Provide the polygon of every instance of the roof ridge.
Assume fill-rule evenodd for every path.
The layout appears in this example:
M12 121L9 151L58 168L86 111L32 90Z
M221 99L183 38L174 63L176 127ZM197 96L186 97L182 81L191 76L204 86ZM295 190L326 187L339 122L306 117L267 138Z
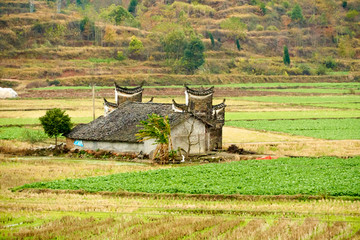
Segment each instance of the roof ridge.
M143 87L143 83L140 84L142 85L137 86L132 88L124 87L119 86L115 81L114 83L116 90L124 93L131 94L142 92L144 90Z
M187 84L184 84L184 86L187 92L189 92L189 93L194 95L203 96L211 94L215 93L214 92L214 86L213 86L209 88L205 89L202 86L201 89L195 89L189 88Z

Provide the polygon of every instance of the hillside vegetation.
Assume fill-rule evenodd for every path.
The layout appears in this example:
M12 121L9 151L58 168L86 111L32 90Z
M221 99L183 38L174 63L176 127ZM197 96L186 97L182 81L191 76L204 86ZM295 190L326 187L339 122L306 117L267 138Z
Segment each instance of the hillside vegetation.
M145 80L148 85L164 85L188 83L206 84L237 82L279 82L279 76L283 76L280 81L316 82L321 81L359 81L360 55L360 13L360 3L355 0L344 1L330 0L306 1L282 0L243 0L235 1L213 0L188 1L126 0L48 0L44 1L32 0L5 0L0 2L0 61L1 86L16 86L41 87L49 85L87 85L92 82L102 85L109 85L115 80L125 85L137 84ZM284 46L288 48L290 64L283 64ZM22 82L10 81L16 78Z

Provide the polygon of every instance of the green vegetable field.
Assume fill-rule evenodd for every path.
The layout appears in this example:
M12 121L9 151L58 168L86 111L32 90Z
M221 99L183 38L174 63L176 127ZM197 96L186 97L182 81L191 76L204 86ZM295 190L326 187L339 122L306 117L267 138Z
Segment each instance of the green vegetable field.
M263 130L289 133L289 134L313 137L317 138L337 140L348 139L360 139L360 119L305 119L307 120L301 119L303 120L278 120L270 121L266 120L248 121L230 121L225 124L229 126L240 127L250 129Z
M133 172L81 179L69 179L50 182L40 182L26 185L13 189L17 190L31 188L66 189L77 190L82 189L89 192L108 191L114 192L123 190L133 192L164 193L214 194L272 195L293 195L297 194L312 195L353 196L360 196L360 157L346 159L330 157L320 158L285 158L274 160L254 160L217 164L212 164L137 172Z

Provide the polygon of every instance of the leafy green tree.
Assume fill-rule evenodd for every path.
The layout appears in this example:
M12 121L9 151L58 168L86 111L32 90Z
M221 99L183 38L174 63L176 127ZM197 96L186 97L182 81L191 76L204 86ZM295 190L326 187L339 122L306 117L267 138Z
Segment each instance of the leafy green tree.
M73 125L70 118L65 112L58 108L53 108L55 109L48 110L45 115L39 118L41 124L44 129L45 133L50 137L55 137L55 144L57 147L57 138L58 136L66 134L70 132Z
M174 30L165 35L165 36L162 40L162 44L168 58L176 59L180 59L184 55L184 51L187 45L187 42L184 31L180 30Z
M80 22L80 29L81 33L84 38L85 39L89 40L93 40L95 36L95 25L93 21L91 21L86 15Z
M128 12L132 14L134 17L136 14L136 8L138 4L138 0L131 0L129 5L128 8Z
M297 3L292 10L291 15L291 19L294 21L303 21L304 19L302 12L302 10L301 6Z
M169 159L169 144L171 145L171 130L168 117L167 116L163 117L156 114L149 114L147 120L141 121L138 127L142 127L136 135L139 140L142 141L153 139L157 145L153 155L153 161L157 156L159 153L160 163L163 164L168 163Z
M204 64L205 60L204 56L204 52L205 48L203 42L197 37L193 37L193 38L189 43L186 48L184 52L184 57L182 58L183 66L184 67L186 72L192 74L202 65Z
M285 44L283 54L283 61L285 65L290 65L290 58L288 50L288 48Z
M111 6L109 7L113 7L112 11L109 14L110 19L113 19L115 21L116 25L119 25L124 21L128 19L132 19L134 18L126 9L121 6L115 6L117 7Z

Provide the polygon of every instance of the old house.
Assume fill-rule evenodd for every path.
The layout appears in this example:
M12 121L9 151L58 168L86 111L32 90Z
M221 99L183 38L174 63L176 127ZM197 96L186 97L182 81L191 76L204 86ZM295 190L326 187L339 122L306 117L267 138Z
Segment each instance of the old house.
M213 87L208 89L192 89L185 85L185 94L186 100L185 104L179 104L174 101L170 104L147 102L142 102L142 94L143 90L142 86L131 88L120 87L115 82L115 104L104 99L104 115L87 124L81 124L75 127L67 136L67 145L71 148L98 150L97 149L119 152L130 152L150 154L156 147L153 140L148 140L143 142L139 142L135 135L140 128L138 126L141 120L146 120L149 114L154 113L163 116L168 116L171 128L171 138L174 149L180 148L193 154L204 153L210 150L221 148L222 144L222 128L224 124L225 104L224 102L217 105L212 105L213 95Z

